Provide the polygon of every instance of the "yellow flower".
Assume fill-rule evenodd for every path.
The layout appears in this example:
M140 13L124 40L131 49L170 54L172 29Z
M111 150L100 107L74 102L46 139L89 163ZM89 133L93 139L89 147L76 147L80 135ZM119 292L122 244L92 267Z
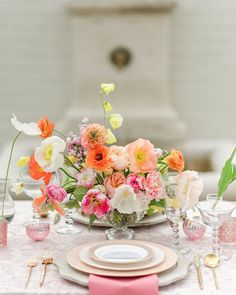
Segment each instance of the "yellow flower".
M30 157L23 156L19 158L16 164L18 168L19 167L26 167L28 164L30 160Z
M115 84L113 83L102 83L100 86L103 92L107 95L108 95L115 90Z
M22 182L18 182L20 183L16 183L12 185L11 191L15 193L17 195L18 195L24 191L24 186Z
M110 129L107 129L106 138L106 143L109 144L114 144L117 140L115 136Z
M111 104L107 101L105 101L104 100L103 105L105 112L108 112L106 113L111 112L112 112L113 109Z
M115 129L120 128L123 122L123 119L121 115L119 114L111 114L109 117L110 124L113 129Z

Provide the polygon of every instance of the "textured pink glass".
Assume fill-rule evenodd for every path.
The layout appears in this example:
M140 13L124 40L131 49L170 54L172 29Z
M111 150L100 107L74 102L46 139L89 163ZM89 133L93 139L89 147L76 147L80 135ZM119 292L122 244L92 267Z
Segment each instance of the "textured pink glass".
M219 230L219 235L220 241L221 241L228 244L235 244L236 246L236 219L235 217L231 217L229 221L225 224L220 227Z
M48 235L50 231L50 224L47 222L37 222L35 223L34 223L26 225L26 232L29 237L33 240L36 241L40 241L46 238Z
M0 247L5 247L7 244L7 237L8 221L5 219L1 219L0 217Z
M206 231L206 227L205 225L193 220L187 219L185 219L183 224L183 228L184 232L190 240L195 240L199 239L203 237Z

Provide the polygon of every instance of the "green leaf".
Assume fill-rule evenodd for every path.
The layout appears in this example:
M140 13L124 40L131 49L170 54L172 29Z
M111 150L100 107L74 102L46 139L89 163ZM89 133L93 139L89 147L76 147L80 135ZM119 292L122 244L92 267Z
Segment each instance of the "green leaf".
M103 178L98 172L96 176L98 183L99 184L103 184Z
M76 203L75 200L70 200L68 201L63 205L67 208L70 209L72 209L76 207Z
M236 152L236 148L235 148L232 153L230 157L227 160L223 168L222 169L220 178L218 184L218 191L217 193L218 197L221 197L228 187L236 178L236 168L234 164L232 164L232 161L234 157Z
M83 198L88 191L88 189L84 188L86 187L80 186L78 187L74 190L73 194L75 198L78 202L81 202Z
M96 219L96 217L93 213L93 215L90 215L89 220L89 231L91 231L91 227L93 223Z

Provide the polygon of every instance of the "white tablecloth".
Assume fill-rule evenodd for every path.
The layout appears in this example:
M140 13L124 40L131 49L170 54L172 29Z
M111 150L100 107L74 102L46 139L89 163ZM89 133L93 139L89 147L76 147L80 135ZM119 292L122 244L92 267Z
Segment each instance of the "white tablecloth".
M0 294L46 294L51 295L55 294L82 295L88 294L88 289L61 278L55 265L49 265L45 281L43 288L39 288L39 283L41 271L43 266L40 264L42 257L44 251L50 249L55 257L62 256L70 249L77 245L93 241L105 239L104 229L94 227L90 233L86 226L78 224L79 227L83 229L83 232L77 235L71 236L56 234L55 229L56 225L52 225L50 234L44 241L38 242L34 242L29 239L22 224L26 221L31 218L32 213L31 202L27 201L16 201L16 214L8 229L15 234L9 238L7 247L0 249ZM218 294L231 295L236 295L236 247L226 248L232 255L232 260L223 263L216 270L220 285L220 290L216 292L211 270L203 266L202 268L204 285L204 290L200 291L197 280L195 268L192 264L190 268L188 276L182 280L160 289L160 295L200 295ZM139 228L135 229L137 239L166 244L171 244L171 230L167 223L154 226ZM193 250L187 256L191 259L198 251L201 255L210 251L210 242L208 237L196 242L189 241L181 231L181 240ZM37 256L38 262L37 267L33 269L31 279L27 290L24 287L26 276L28 258L33 255Z

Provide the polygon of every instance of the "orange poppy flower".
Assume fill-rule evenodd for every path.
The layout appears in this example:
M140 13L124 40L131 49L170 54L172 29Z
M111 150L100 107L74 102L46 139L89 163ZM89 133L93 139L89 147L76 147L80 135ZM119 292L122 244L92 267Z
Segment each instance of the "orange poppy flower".
M181 152L177 150L173 149L172 149L169 155L167 156L165 160L169 167L170 168L179 172L182 172L183 168L184 170L184 165L185 165L183 156Z
M41 131L42 132L40 136L43 138L47 138L47 137L51 136L54 128L54 126L53 122L49 121L48 117L44 116L46 117L41 118L38 122L37 124Z
M49 201L57 212L61 215L64 216L65 214L65 213L62 207L61 207L59 202L51 199Z
M45 184L47 185L50 181L52 174L53 173L47 172L46 172L41 168L37 162L34 157L34 155L32 155L30 159L29 166L29 174L33 179L38 180L42 178L43 178Z
M40 209L42 205L46 203L47 199L46 193L42 185L40 188L40 189L42 193L42 196L36 197L33 201L33 206L36 211L37 209L37 212L40 212Z
M110 151L108 147L104 146L99 146L95 148L88 150L88 151L85 162L87 166L95 169L99 171L104 171L110 168L112 163L112 161L110 158Z

